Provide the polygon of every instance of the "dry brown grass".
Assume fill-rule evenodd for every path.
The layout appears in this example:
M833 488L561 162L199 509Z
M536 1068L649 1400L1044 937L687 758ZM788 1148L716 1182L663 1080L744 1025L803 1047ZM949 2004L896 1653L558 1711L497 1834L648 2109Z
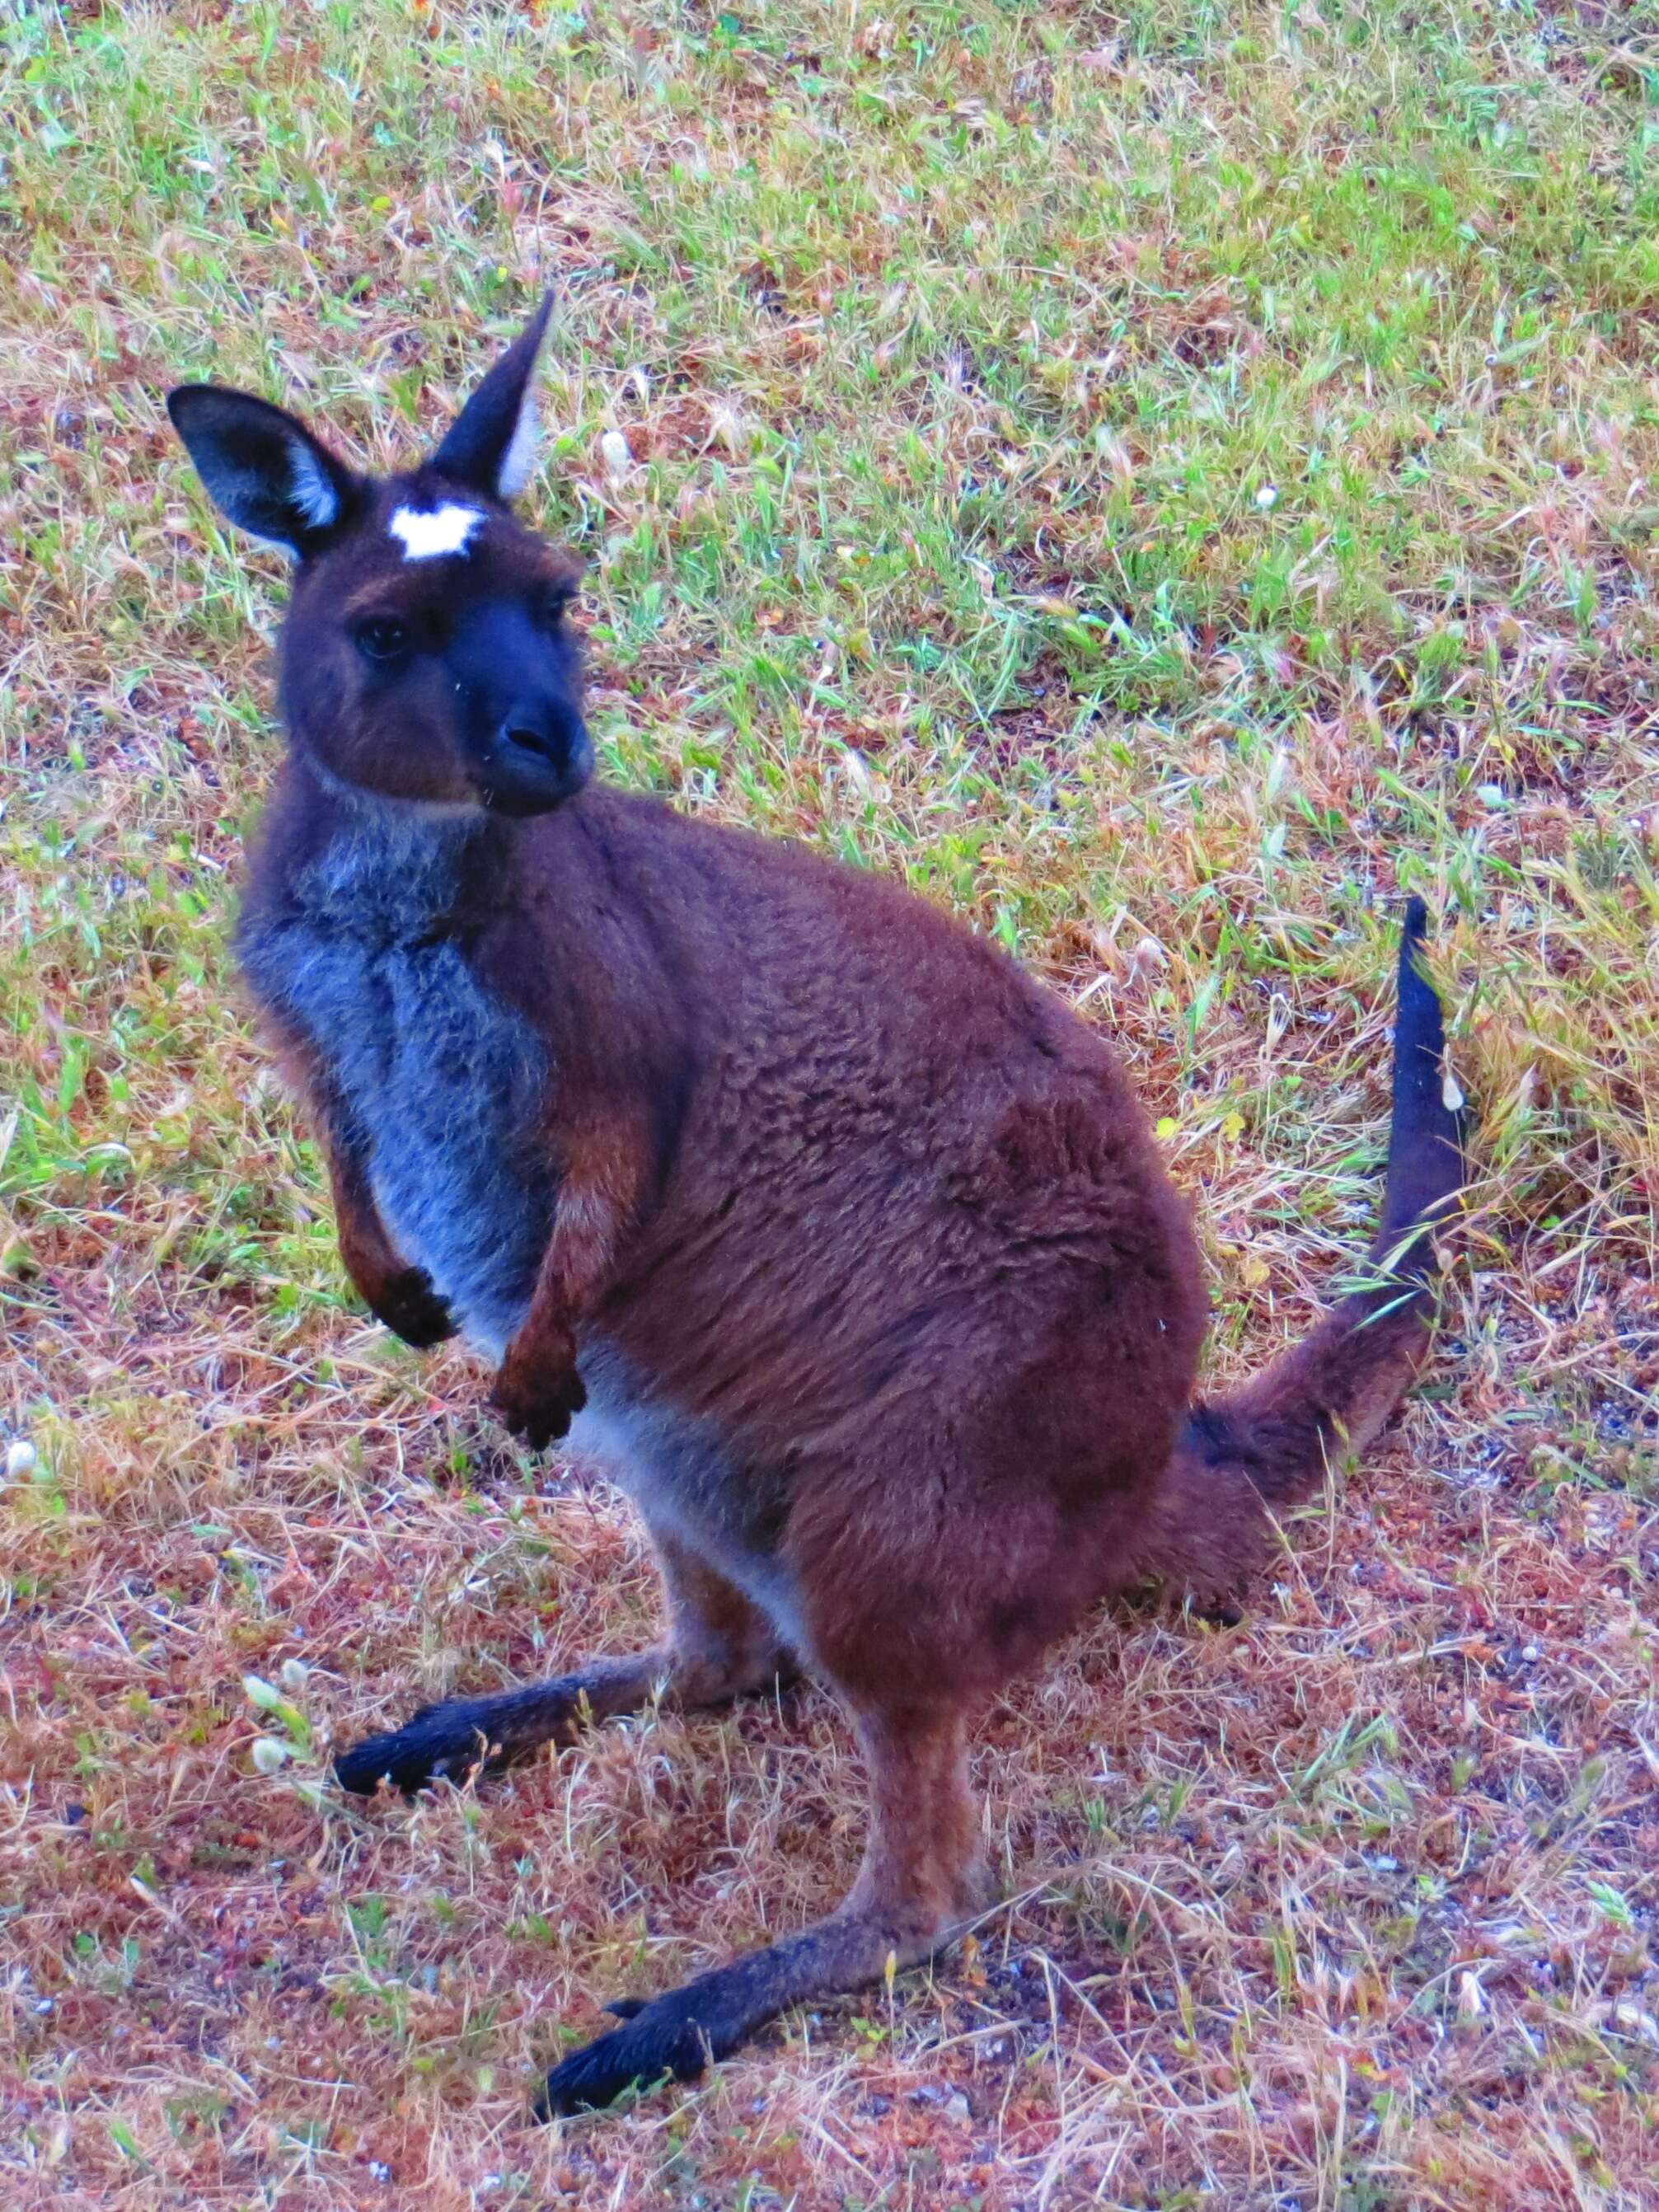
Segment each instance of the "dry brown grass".
M1656 40L1644 9L1073 7L766 8L190 5L12 15L0 100L0 233L12 288L0 333L3 1079L0 1126L4 1483L0 1856L0 2191L9 2207L1107 2207L1629 2212L1659 2202L1659 1720L1654 1626L1659 1001ZM416 1358L364 1324L339 1279L313 1152L268 1081L221 946L240 837L266 773L268 569L216 538L159 411L167 383L207 371L298 396L384 459L431 422L543 278L563 293L545 518L591 554L596 719L617 775L897 872L995 931L1121 1039L1201 1215L1218 1283L1217 1366L1237 1372L1302 1327L1364 1233L1382 1129L1389 904L1403 883L1431 896L1481 1176L1436 1373L1385 1453L1299 1522L1243 1628L1103 1619L984 1724L980 1759L1012 1901L935 1972L784 2023L700 2089L543 2134L524 2124L533 2069L600 2006L821 1910L857 1858L859 1786L842 1726L817 1693L713 1719L650 1716L482 1791L359 1812L328 1788L326 1748L452 1683L501 1680L646 1632L650 1577L626 1510L494 1435L466 1361ZM612 483L599 452L620 427L639 465Z

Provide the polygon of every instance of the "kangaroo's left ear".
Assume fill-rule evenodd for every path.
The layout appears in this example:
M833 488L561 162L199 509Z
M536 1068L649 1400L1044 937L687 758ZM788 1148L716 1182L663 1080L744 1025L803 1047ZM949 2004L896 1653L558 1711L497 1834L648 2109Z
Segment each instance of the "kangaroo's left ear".
M325 550L349 526L363 488L360 480L296 417L255 396L213 385L178 386L167 395L168 413L216 506L235 526L279 544L301 562Z
M500 358L466 403L432 458L431 465L441 476L491 498L510 501L526 485L534 465L538 434L535 374L553 303L550 293L528 326Z

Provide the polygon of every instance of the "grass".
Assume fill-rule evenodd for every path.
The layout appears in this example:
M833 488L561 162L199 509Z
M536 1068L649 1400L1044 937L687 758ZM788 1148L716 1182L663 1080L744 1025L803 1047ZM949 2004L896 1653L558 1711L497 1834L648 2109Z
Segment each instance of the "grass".
M1659 1726L1655 1626L1659 1139L1659 11L1635 4L905 1L177 6L9 9L0 27L0 1279L6 1732L0 1738L0 2187L12 2207L1118 2207L1634 2212L1659 2169ZM611 1497L503 1443L464 1358L418 1358L367 1324L343 1284L314 1153L252 1041L224 945L239 852L273 759L266 663L280 568L220 534L163 423L164 387L208 374L296 399L373 464L409 455L547 282L559 289L540 516L588 556L594 720L615 775L902 877L999 937L1119 1039L1200 1215L1216 1284L1215 1367L1235 1374L1289 1339L1358 1252L1376 1200L1390 933L1402 890L1428 895L1481 1174L1437 1365L1391 1445L1304 1520L1237 1631L1129 1615L1098 1622L986 1721L979 1751L1011 1904L933 1972L787 2021L698 2090L542 2135L522 2124L529 2078L599 2008L823 1909L856 1862L858 1778L828 1702L619 1726L486 1791L359 1814L327 1788L326 1747L454 1681L485 1684L643 1634L652 1600L637 1529Z

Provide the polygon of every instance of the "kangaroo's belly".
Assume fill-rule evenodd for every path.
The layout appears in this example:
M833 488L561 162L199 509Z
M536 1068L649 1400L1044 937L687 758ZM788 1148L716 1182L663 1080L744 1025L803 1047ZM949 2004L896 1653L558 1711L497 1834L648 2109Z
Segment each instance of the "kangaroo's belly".
M526 1313L550 1231L556 1189L544 1147L536 1143L550 1068L535 1035L481 987L459 952L448 942L372 945L312 930L282 948L280 1004L301 1023L325 1063L352 1141L367 1162L378 1209L397 1249L428 1273L474 1344L498 1358ZM584 1332L579 1363L589 1399L568 1439L572 1452L610 1474L632 1498L653 1528L717 1567L772 1620L781 1637L806 1656L799 1607L779 1547L787 1502L772 1471L755 1467L715 1422L683 1412L658 1384L599 1332ZM267 955L255 979L271 988L277 963Z
M596 1465L629 1494L653 1532L684 1545L726 1577L770 1619L781 1638L805 1659L811 1656L795 1582L781 1547L789 1497L782 1471L756 1463L715 1421L683 1412L604 1336L588 1333L580 1342L580 1367L588 1403L574 1422L568 1444L574 1455Z
M589 1400L571 1425L570 1453L607 1474L633 1500L653 1532L684 1546L734 1584L774 1625L780 1639L805 1659L811 1657L796 1584L780 1547L788 1500L779 1471L750 1464L715 1423L683 1412L638 1376L605 1339L589 1335L581 1345L581 1376Z

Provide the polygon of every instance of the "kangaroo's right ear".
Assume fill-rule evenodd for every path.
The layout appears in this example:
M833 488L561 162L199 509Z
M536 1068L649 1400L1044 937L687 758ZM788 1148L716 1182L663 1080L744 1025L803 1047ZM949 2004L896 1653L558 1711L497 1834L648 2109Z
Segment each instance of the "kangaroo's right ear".
M360 489L359 480L295 416L252 395L219 386L197 385L177 387L167 397L168 413L208 492L226 519L246 531L280 544L296 558L304 559L321 550L347 520Z

